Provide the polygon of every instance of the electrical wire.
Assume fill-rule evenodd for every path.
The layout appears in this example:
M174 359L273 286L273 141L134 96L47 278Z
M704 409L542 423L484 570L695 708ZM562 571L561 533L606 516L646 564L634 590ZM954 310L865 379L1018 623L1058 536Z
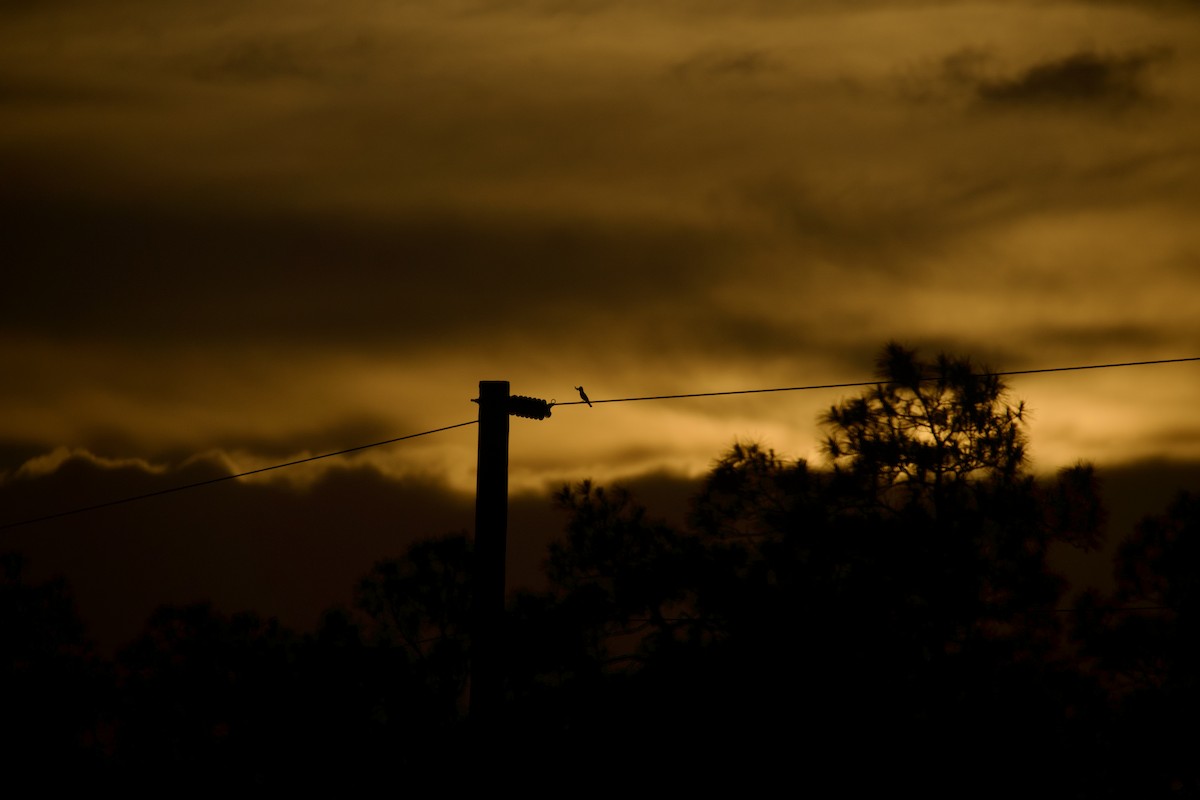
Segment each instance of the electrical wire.
M478 419L373 443L366 444L239 473L196 482L14 522L0 524L0 531L164 495L337 456L478 423ZM880 385L880 380L852 382L692 393L589 400L591 404L693 398L765 393L853 388ZM998 372L981 373L982 377L999 377L1168 364L1200 361L1199 357L1194 357L1058 367ZM551 404L555 406L581 405L588 401L580 400Z
M590 404L707 397L760 393L806 391L829 389L856 388L879 385L885 381L879 380L855 382L736 390L680 394L601 399L590 398ZM1180 358L1046 368L980 373L980 377L1005 377L1047 373L1118 368L1191 362L1200 362L1200 356ZM554 406L581 405L586 401L555 402ZM934 378L926 378L923 382L937 380Z
M91 511L124 504L240 478L355 452L479 423L477 419L464 422L430 430L357 446L238 473L185 484L96 504L0 525L0 531Z

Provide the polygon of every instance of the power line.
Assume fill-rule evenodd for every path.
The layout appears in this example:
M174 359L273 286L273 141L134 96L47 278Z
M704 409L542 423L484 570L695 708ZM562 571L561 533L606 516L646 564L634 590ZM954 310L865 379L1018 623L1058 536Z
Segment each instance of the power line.
M879 385L885 381L877 380L854 382L736 390L606 399L590 399L591 404L722 396L759 393L807 391L830 389L855 388ZM1118 368L1139 366L1169 364L1200 361L1200 356L1182 358L1072 366L980 373L980 377L1003 377L1047 373ZM554 406L581 405L586 401L580 400L558 403ZM936 379L927 377L925 383Z
M0 525L0 530L5 530L132 502L200 487L275 470L298 465L433 434L477 423L478 419L430 430L357 446L238 473L209 479L109 501L38 517Z
M870 381L830 384L809 385L801 386L735 390L667 395L647 396L607 399L590 399L591 404L690 398L762 393L847 388L854 388L877 385L879 381ZM575 405L583 405L585 401L556 402L554 406Z
M1137 366L1157 365L1200 361L1200 357L1183 357L1185 358L1164 359L1091 365L1073 366L1010 371L990 373L984 373L986 375L1001 377L1045 373L1087 370L1117 368Z
M191 489L274 470L298 465L449 430L478 423L478 419L462 423L353 447L234 474L164 489L10 523L0 524L0 531ZM881 384L880 380L749 389L591 400L590 404L710 397L749 394L867 387ZM1059 367L984 373L980 376L1006 377L1010 376L1168 364L1200 361L1200 356L1181 358ZM557 406L581 405L588 401L581 400L551 404Z

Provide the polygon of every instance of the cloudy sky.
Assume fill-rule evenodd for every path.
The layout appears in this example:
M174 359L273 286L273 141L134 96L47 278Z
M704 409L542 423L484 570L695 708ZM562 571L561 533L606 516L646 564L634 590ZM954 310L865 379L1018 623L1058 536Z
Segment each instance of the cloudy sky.
M570 402L581 383L594 400L869 380L874 354L886 340L970 355L994 369L1012 370L1200 356L1200 10L1198 2L935 2L492 0L214 0L202 4L153 0L0 2L0 209L5 217L0 300L0 472L9 521L233 470L241 471L475 419L479 380L510 380L514 393ZM145 543L213 536L283 542L282 525L365 529L387 514L442 531L471 525L456 492L473 489L476 428L468 426L218 489L6 534L16 547L82 554L76 539L113 526ZM817 414L847 393L826 390L561 407L546 421L513 420L510 466L514 491L656 473L698 475L735 440L758 439L786 456L819 459ZM1030 406L1034 467L1045 472L1081 458L1112 466L1148 459L1200 460L1200 368L1195 363L1014 377L1012 391ZM373 538L344 572L360 575L384 539ZM245 553L247 586L270 569ZM214 546L205 552L224 563L240 558ZM209 591L201 578L178 596Z

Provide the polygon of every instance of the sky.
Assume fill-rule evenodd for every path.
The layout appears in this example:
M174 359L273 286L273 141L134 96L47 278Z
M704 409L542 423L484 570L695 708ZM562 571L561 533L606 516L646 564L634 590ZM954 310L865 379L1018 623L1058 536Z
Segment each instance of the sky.
M5 220L0 318L0 493L6 522L471 421L480 380L509 380L513 393L570 403L581 384L593 400L869 381L875 355L889 339L1007 371L1200 356L1200 2L1177 0L1034 2L724 0L440 0L9 1L0 3L0 210ZM210 595L279 612L324 566L322 600L415 536L470 528L477 431L466 426L242 481L1 533L48 571L64 571L94 608L133 584L161 600ZM509 472L516 513L546 521L546 491L584 478L659 486L702 474L734 441L759 441L787 457L821 461L819 413L853 391L822 390L558 407L547 421L513 419ZM1031 467L1045 473L1082 459L1110 468L1200 462L1200 366L1185 363L1013 377L1012 394L1030 407Z

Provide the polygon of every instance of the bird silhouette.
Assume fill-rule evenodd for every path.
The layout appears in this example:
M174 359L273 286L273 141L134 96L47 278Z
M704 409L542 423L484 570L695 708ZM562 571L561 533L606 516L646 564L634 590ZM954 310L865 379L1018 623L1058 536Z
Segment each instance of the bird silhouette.
M582 386L577 386L573 388L575 388L578 392L582 400L590 406L588 407L592 407L592 404L589 399Z

